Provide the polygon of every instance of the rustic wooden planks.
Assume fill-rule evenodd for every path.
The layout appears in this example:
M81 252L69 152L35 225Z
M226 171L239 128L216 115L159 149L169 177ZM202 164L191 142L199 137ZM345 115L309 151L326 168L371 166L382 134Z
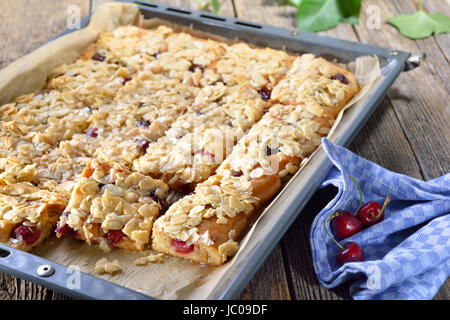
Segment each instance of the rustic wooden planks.
M424 50L428 55L428 59L419 69L401 75L366 125L355 139L350 148L354 152L391 170L426 180L450 172L450 114L448 81L450 40L450 35L438 35L422 40L415 41L402 37L395 28L384 23L387 17L402 13L411 13L417 10L417 3L413 1L385 1L365 0L360 25L355 27L341 23L337 28L321 33L330 36L400 49L416 53ZM309 230L314 217L335 193L333 187L318 191L300 214L288 232L269 257L241 295L240 299L349 299L347 286L329 290L319 285L312 266L309 238ZM68 5L79 5L82 17L87 14L89 0L40 1L36 4L26 0L3 0L0 5L0 19L3 23L0 32L0 39L3 45L0 51L0 68L29 52L66 29L67 11ZM280 4L278 0L223 0L221 4L220 15L236 16L242 19L259 22L295 29L295 8ZM17 278L0 274L0 299L67 299L67 297ZM380 30L369 30L366 24L368 16L364 8L370 5L376 5L380 10L382 24ZM424 1L425 10L450 14L450 0ZM165 0L160 2L191 9L199 9L195 1L179 0ZM449 300L450 296L450 284L448 280L434 299Z

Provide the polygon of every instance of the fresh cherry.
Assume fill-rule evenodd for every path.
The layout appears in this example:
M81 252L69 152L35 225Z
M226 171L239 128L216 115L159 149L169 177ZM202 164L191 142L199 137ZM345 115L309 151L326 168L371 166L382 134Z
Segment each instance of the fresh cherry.
M341 247L342 251L337 254L336 259L337 263L341 266L346 263L349 262L360 262L365 260L364 255L364 254L361 248L357 243L353 242L347 242Z
M26 226L22 224L12 230L11 234L11 238L16 239L18 239L23 241L28 245L30 246L34 244L38 240L40 236L40 232L36 227Z
M331 228L334 234L337 238L342 239L346 238L362 230L362 224L360 220L356 216L351 213L347 211L342 211L335 214L331 221Z
M324 228L329 237L330 237L342 251L337 254L336 259L337 263L341 266L347 262L364 261L364 255L362 250L358 244L354 242L346 242L343 247L339 242L337 242L334 238L328 231L326 225L326 224L330 219L330 218L324 220Z
M357 186L359 191L360 198L360 202L358 207L354 215L347 211L336 212L331 215L328 219L329 222L331 219L331 226L332 230L336 237L343 239L352 235L358 232L362 229L362 225L356 215L361 207L362 203L362 191L360 186L356 180L351 175L350 177Z
M109 244L113 244L119 242L122 238L126 236L121 230L109 230L105 235L105 237L107 240Z
M177 253L184 254L188 254L193 252L194 250L194 245L192 244L188 246L187 247L187 242L175 239L173 239L171 240L171 245Z
M361 222L362 226L365 228L369 227L379 222L383 221L384 217L384 210L391 198L389 194L382 207L377 201L371 201L367 203L358 211L356 215Z

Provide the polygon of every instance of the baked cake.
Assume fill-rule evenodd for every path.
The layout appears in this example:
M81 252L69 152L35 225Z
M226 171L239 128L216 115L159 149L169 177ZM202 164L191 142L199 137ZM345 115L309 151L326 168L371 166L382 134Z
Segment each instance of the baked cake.
M320 138L327 134L340 110L359 90L355 77L343 68L309 54L298 56L280 50L252 47L244 43L229 44L219 41L201 38L163 26L152 29L124 26L103 34L75 62L59 66L49 76L46 86L39 92L24 95L0 107L0 242L29 251L48 237L56 227L57 237L68 236L93 244L97 242L104 251L116 247L128 250L142 250L149 248L201 263L219 265L237 251L239 237L248 225L248 220L263 203L273 198L281 188L282 179L293 175L303 162L320 144ZM168 207L164 198L173 190L185 195Z

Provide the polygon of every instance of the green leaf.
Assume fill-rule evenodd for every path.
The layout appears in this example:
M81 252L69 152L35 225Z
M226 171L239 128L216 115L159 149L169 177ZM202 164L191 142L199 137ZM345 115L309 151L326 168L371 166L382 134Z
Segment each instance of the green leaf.
M347 23L354 24L358 24L359 22L359 16L361 8L361 0L342 0L344 1L339 1L339 6L342 13L343 17L342 21Z
M357 24L359 20L359 14L361 7L361 0L301 0L299 7L298 5L297 20L297 26L300 31L314 32L326 30L337 26L341 22L345 22L355 24Z
M289 1L287 2L293 6L298 8L300 5L302 1L303 0L288 0Z
M214 14L218 14L220 9L220 5L219 0L212 0L211 2L213 9L213 11L216 13Z
M388 18L387 22L393 25L399 30L401 34L409 38L414 39L419 39L428 37L434 33L438 34L450 32L450 17L437 13L431 14L426 12L420 9L419 11L413 14L408 15L402 14L394 17Z

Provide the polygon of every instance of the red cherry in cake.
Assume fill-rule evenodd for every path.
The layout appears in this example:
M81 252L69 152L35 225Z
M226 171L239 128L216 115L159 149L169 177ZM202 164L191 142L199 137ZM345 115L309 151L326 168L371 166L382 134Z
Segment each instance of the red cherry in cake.
M126 235L120 230L109 230L105 235L105 237L107 240L109 244L114 244L118 242L124 237L126 237Z
M137 139L136 144L137 142L137 146L142 153L145 153L148 148L150 145L150 141L146 139Z
M343 245L342 250L342 251L337 254L336 259L337 263L341 266L349 262L360 262L365 260L364 254L361 248L357 243L353 242L348 242Z
M360 220L356 216L351 213L347 211L343 211L336 213L334 218L332 218L331 223L331 228L334 234L337 238L342 239L346 238L362 230L362 225Z
M215 154L203 149L201 150L197 150L199 151L194 152L194 155L201 154L203 156L207 156L213 161L215 161Z
M90 136L88 137L96 138L98 135L98 129L96 128L91 128L87 130L86 135Z
M93 60L101 62L105 60L105 57L99 53L97 51L92 58Z
M383 221L384 217L384 210L386 206L389 202L392 196L388 195L382 207L377 201L371 201L367 203L358 211L356 215L361 222L363 227L367 228L379 222Z
M56 232L58 234L66 236L72 236L76 234L76 231L72 228L66 223L65 225L61 227L59 224L57 225Z
M333 80L337 80L346 85L350 84L349 83L349 82L346 76L342 74L339 73L334 75L330 78Z
M184 254L188 254L193 252L194 250L194 245L192 244L188 246L187 247L187 243L184 241L179 240L175 239L172 239L171 242L171 246L177 253Z
M65 222L64 226L60 226L60 223L58 223L56 229L56 231L57 235L70 236L72 236L76 234L76 231L66 223ZM70 213L66 211L65 210L62 214L62 216L68 217Z
M16 239L22 240L23 241L28 245L30 246L37 242L40 237L40 231L34 226L26 226L22 224L13 229L11 234L11 238Z
M258 93L263 101L267 101L270 100L271 94L271 90L267 89L269 88L264 87L259 90L258 89Z

